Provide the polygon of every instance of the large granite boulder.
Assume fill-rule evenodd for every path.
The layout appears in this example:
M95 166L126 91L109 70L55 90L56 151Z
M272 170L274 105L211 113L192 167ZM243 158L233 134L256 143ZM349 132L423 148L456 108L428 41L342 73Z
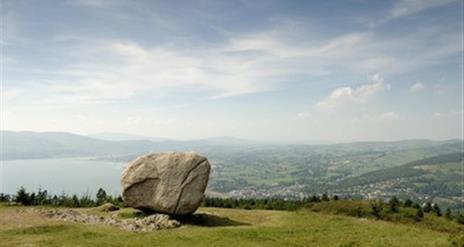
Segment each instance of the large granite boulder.
M152 210L158 212L176 215L180 215L193 213L199 206L204 194L208 182L210 170L210 164L206 158L193 152L174 152L170 153L154 153L138 157L128 165L122 174L121 180L122 190L122 197L127 205L135 208Z

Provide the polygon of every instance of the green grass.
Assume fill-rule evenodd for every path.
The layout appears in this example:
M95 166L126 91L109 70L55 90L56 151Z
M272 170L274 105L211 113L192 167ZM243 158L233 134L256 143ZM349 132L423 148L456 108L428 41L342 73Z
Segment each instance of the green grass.
M415 216L418 209L403 207L399 207L397 212L390 212L387 204L385 204L381 214L384 221L386 221L403 224L430 230L449 233L450 234L464 234L464 225L460 225L452 220L448 220L444 217L438 217L433 213L425 213L425 216L419 221L417 221ZM309 211L335 215L341 215L374 219L374 217L371 212L371 202L363 200L350 201L348 200L337 200L339 201L322 202L315 204L307 210L311 210Z
M313 212L309 210L303 210L295 212L262 210L248 210L209 208L201 208L197 215L187 220L182 228L146 233L133 233L115 228L54 221L43 217L23 207L0 207L0 246L187 246L191 247L196 246L453 246L453 241L457 243L462 237L460 233L436 230L415 224L404 224L367 219ZM125 208L121 217L131 217L133 211ZM88 213L102 214L94 209L78 209Z

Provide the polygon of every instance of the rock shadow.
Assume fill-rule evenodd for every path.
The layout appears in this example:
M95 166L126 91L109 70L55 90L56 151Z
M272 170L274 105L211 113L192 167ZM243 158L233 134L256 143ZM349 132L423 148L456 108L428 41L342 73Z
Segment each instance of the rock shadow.
M195 214L179 216L175 216L174 218L183 224L208 227L213 227L236 226L240 226L251 225L248 223L241 222L233 220L232 220L226 217L223 217L211 214L201 213L197 213Z

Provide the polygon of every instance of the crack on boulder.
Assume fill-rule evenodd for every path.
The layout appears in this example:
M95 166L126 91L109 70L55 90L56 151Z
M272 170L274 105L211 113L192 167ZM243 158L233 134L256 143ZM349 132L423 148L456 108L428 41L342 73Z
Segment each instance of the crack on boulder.
M130 190L131 188L135 186L146 182L150 180L157 180L160 178L147 177L149 178L146 178L138 182L133 183L129 185L129 186L124 189L124 192L126 192Z
M207 161L207 159L205 158L203 158L196 164L192 167L184 178L181 184L181 189L179 195L177 199L176 204L173 211L173 214L177 214L177 212L181 198L182 198L183 192L186 185L186 181L189 177L192 171L199 167L199 166Z

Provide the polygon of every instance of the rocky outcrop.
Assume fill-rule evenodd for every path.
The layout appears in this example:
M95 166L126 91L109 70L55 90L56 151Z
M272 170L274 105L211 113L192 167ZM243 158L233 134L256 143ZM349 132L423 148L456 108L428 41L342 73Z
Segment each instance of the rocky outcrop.
M73 210L68 209L64 210L56 209L38 209L40 214L48 218L56 220L77 223L96 225L103 225L117 227L126 230L136 232L145 232L179 227L182 225L176 220L170 219L169 215L161 214L154 214L142 218L120 219L114 217L91 215L86 214Z
M157 212L175 215L181 215L193 213L198 207L203 197L208 182L210 170L210 164L206 158L193 152L174 152L170 153L154 153L139 157L130 163L124 171L121 178L122 194L124 201L127 205L135 208L152 210Z

